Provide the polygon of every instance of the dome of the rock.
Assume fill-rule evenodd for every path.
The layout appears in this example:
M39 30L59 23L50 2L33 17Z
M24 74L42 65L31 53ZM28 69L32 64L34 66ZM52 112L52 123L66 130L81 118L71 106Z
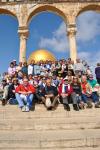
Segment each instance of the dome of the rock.
M31 53L31 54L28 59L28 63L32 62L31 61L31 60L35 60L35 62L37 62L41 60L46 61L46 60L55 61L56 59L52 53L47 50L44 50L40 49L42 50L37 50Z

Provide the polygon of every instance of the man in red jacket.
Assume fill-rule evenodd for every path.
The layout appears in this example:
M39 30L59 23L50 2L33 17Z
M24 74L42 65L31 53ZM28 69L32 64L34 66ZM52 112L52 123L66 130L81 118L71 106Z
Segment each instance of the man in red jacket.
M77 103L77 101L75 97L75 93L73 92L73 88L72 87L68 82L68 78L66 78L68 77L64 78L63 83L59 85L61 86L58 87L59 95L60 95L63 102L64 108L65 110L70 111L70 109L69 102L68 102L70 97L71 97L73 104L74 110L78 111L79 109Z
M35 91L35 88L30 84L29 83L27 78L24 78L23 80L23 84L21 84L17 87L15 91L16 95L16 98L18 102L19 106L23 112L26 111L24 112L29 112L30 108L32 107L32 103ZM25 104L26 102L26 106Z

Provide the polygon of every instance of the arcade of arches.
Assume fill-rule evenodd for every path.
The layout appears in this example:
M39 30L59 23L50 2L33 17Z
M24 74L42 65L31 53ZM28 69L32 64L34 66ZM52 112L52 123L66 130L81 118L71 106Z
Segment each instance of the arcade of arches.
M91 10L99 12L100 10L100 2L81 2L75 3L67 2L51 3L53 4L48 3L43 4L39 4L35 2L17 3L1 3L0 1L0 14L8 14L13 16L17 18L19 25L18 32L20 39L20 44L19 57L19 61L24 62L26 61L26 48L27 40L29 36L29 32L28 27L31 20L33 16L34 16L41 12L45 11L49 11L57 14L63 18L67 26L66 35L67 36L68 34L69 39L70 51L70 55L71 59L75 61L77 57L77 53L76 40L75 36L77 31L76 26L76 19L78 15L85 11Z

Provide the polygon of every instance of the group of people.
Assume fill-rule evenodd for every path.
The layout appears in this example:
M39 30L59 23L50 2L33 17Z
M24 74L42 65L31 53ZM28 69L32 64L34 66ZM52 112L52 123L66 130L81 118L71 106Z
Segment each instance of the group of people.
M35 62L33 59L28 65L27 62L23 62L25 63L20 62L17 66L16 60L13 60L10 64L8 71L3 74L2 81L0 85L0 98L3 106L5 106L7 103L12 104L18 104L18 105L22 112L29 112L30 110L35 108L36 103L40 104L44 104L45 108L48 110L55 110L59 104L60 103L63 105L65 110L70 111L70 105L68 104L72 103L74 111L79 111L80 109L84 109L85 107L90 108L94 107L96 108L100 108L100 63L98 63L96 68L95 69L96 80L94 77L92 72L90 68L86 62L79 59L77 59L75 64L71 59L71 58L66 59L68 60L63 59L53 62L49 60L45 61Z

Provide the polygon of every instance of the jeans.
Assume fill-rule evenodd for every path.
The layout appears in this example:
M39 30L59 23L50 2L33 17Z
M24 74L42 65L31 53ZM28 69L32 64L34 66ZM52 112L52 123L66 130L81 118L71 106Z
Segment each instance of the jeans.
M78 103L78 99L77 98L76 93L73 92L72 94L71 92L71 96L70 94L72 101L73 104L77 104ZM62 96L63 104L68 104L69 102L68 103L69 96L67 96L63 98Z
M26 107L27 105L30 109L32 107L32 103L34 96L33 94L29 94L28 96L22 94L16 93L15 95L18 102L20 108L24 106L26 102Z
M96 92L92 92L92 93L89 98L87 95L83 94L82 95L82 100L84 103L88 103L87 102L90 97L94 103L98 102L99 100L99 98Z
M17 105L18 103L16 99L17 98L10 98L9 100L9 104L13 105Z

